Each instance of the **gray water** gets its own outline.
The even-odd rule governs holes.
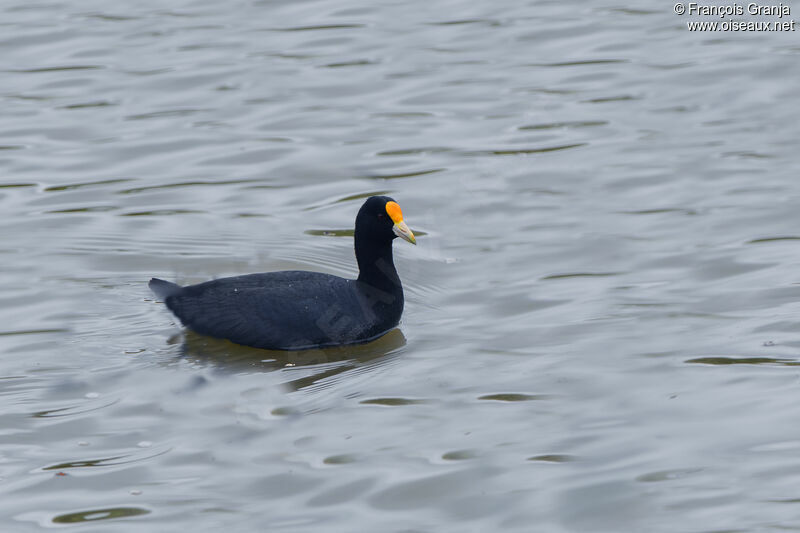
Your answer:
[[[671,4],[595,2],[403,2],[309,1],[31,2],[5,0],[0,10],[0,530],[17,533],[64,526],[73,531],[326,531],[447,532],[526,531],[702,532],[800,530],[800,179],[797,33],[689,32]],[[151,275],[186,283],[244,273],[299,268],[355,276],[351,231],[355,214],[366,195],[393,195],[418,238],[418,247],[395,241],[395,259],[406,290],[406,310],[399,330],[367,346],[289,354],[247,349],[186,333],[145,285]]]

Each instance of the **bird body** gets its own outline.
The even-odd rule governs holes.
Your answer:
[[[186,326],[198,333],[257,348],[293,350],[367,342],[380,336],[398,325],[404,306],[403,290],[392,259],[392,239],[399,236],[415,244],[414,235],[404,223],[398,205],[389,197],[371,197],[363,205],[356,219],[355,250],[359,268],[359,278],[354,280],[323,273],[304,271],[287,271],[253,274],[224,278],[184,287],[156,278],[151,279],[149,287]]]

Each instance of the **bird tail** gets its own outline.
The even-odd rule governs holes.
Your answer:
[[[149,282],[149,287],[156,296],[164,301],[168,297],[177,293],[183,288],[180,285],[157,278],[152,278]]]

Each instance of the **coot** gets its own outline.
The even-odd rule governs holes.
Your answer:
[[[367,199],[358,212],[355,223],[355,253],[360,275],[354,280],[317,272],[303,271],[285,271],[253,274],[219,279],[185,287],[156,278],[150,280],[149,287],[186,326],[198,333],[258,348],[285,350],[296,350],[366,342],[379,337],[399,324],[404,305],[402,286],[393,262],[392,241],[398,236],[415,245],[415,237],[404,221],[400,207],[391,197],[374,196]]]

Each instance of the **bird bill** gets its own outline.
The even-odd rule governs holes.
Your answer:
[[[415,237],[413,233],[408,227],[404,221],[399,222],[394,224],[393,229],[394,234],[411,243],[416,244]]]

